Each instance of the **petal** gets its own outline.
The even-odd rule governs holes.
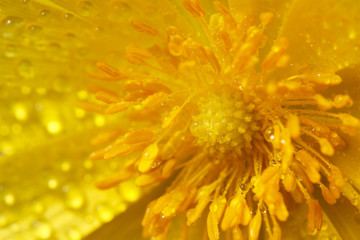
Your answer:
[[[241,0],[243,1],[235,0],[228,0],[229,7],[233,14],[237,17],[243,14],[253,14],[258,15],[261,13],[269,11],[276,13],[279,16],[277,17],[281,16],[291,5],[292,0],[255,0],[257,1],[251,0]]]
[[[137,240],[144,239],[142,236],[142,231],[141,222],[144,215],[144,211],[149,202],[154,199],[158,197],[163,193],[164,188],[164,184],[161,184],[159,187],[151,189],[148,194],[144,195],[139,201],[135,203],[124,212],[120,214],[116,217],[110,222],[102,225],[101,227],[84,238],[84,240],[91,240],[104,239],[111,240],[120,239]]]
[[[360,135],[354,137],[347,137],[347,148],[343,151],[337,151],[336,155],[332,159],[335,165],[337,165],[347,177],[348,177],[350,181],[356,188],[360,189],[360,164],[359,166],[360,158]],[[345,69],[337,73],[342,77],[343,81],[339,88],[335,90],[338,93],[344,91],[349,94],[354,102],[353,106],[347,112],[351,114],[360,119],[360,80],[360,66],[356,66],[358,67]]]
[[[303,64],[316,68],[320,70],[335,71],[354,64],[360,63],[360,25],[358,24],[360,21],[360,2],[351,0],[340,1],[334,0],[321,0],[317,1],[307,0],[295,0],[286,18],[279,35],[290,39],[290,46],[288,52],[292,59],[297,64]]]

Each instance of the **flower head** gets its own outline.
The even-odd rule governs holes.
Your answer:
[[[185,225],[190,226],[201,218],[202,214],[207,214],[207,233],[210,240],[219,239],[220,231],[232,230],[234,238],[247,228],[249,239],[257,239],[263,222],[267,224],[266,232],[273,239],[281,239],[281,230],[278,222],[287,220],[289,216],[289,202],[306,202],[308,206],[307,228],[311,233],[322,228],[322,211],[318,201],[313,195],[314,188],[320,188],[323,197],[327,203],[334,204],[341,195],[341,189],[347,184],[340,170],[329,160],[335,153],[347,148],[343,135],[355,136],[360,123],[358,119],[342,110],[353,105],[353,101],[347,93],[337,93],[330,98],[322,93],[329,87],[340,85],[342,79],[334,71],[320,67],[301,64],[292,61],[288,49],[292,42],[286,37],[279,36],[268,45],[266,32],[277,12],[265,12],[234,15],[227,6],[218,1],[213,2],[216,12],[209,17],[199,0],[182,0],[183,6],[202,26],[200,37],[184,31],[174,26],[155,27],[137,20],[130,22],[135,30],[156,39],[156,44],[146,48],[131,45],[126,48],[125,59],[130,65],[123,65],[120,69],[102,62],[97,65],[100,71],[92,76],[107,81],[117,81],[122,93],[92,86],[95,97],[108,105],[80,104],[84,109],[111,114],[127,111],[132,121],[146,120],[146,126],[130,130],[116,139],[113,143],[91,155],[92,159],[109,159],[120,156],[131,156],[122,171],[96,184],[101,189],[112,187],[136,174],[137,186],[147,186],[168,178],[177,172],[175,179],[164,195],[149,204],[142,223],[145,236],[166,237],[170,222],[176,215],[186,214]]]

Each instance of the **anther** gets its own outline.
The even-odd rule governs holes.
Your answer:
[[[182,0],[184,6],[193,16],[197,18],[206,16],[205,15],[205,11],[198,0]]]
[[[116,103],[111,103],[107,109],[106,107],[105,113],[108,114],[114,114],[125,110],[129,108],[130,104],[129,102],[118,102]]]
[[[115,78],[120,76],[120,73],[118,69],[104,62],[98,62],[97,64],[96,62],[96,67],[102,71],[113,77],[115,77]]]
[[[154,36],[158,35],[158,31],[152,27],[148,25],[136,20],[132,20],[131,23],[131,24],[134,28],[136,30],[139,32],[143,32],[149,35]]]

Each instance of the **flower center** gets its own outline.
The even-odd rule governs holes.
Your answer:
[[[252,139],[253,131],[256,130],[256,123],[254,120],[254,111],[255,105],[251,103],[245,103],[241,94],[233,94],[224,96],[225,94],[218,95],[212,94],[210,96],[201,98],[198,104],[200,112],[198,115],[193,117],[190,129],[192,135],[196,137],[197,144],[201,146],[222,152],[236,151],[240,154],[244,148],[251,148],[250,143]]]

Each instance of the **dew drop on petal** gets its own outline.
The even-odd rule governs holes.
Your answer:
[[[7,193],[6,195],[5,193],[4,199],[4,203],[9,206],[11,206],[15,204],[16,200],[15,196],[13,196],[15,195],[11,193]]]
[[[264,134],[265,140],[269,142],[272,142],[274,139],[275,138],[274,131],[273,127],[269,127],[265,129]]]
[[[34,77],[35,73],[35,71],[33,65],[30,61],[25,59],[25,60],[20,61],[20,62],[17,67],[17,71],[20,76],[26,79],[30,79]]]

